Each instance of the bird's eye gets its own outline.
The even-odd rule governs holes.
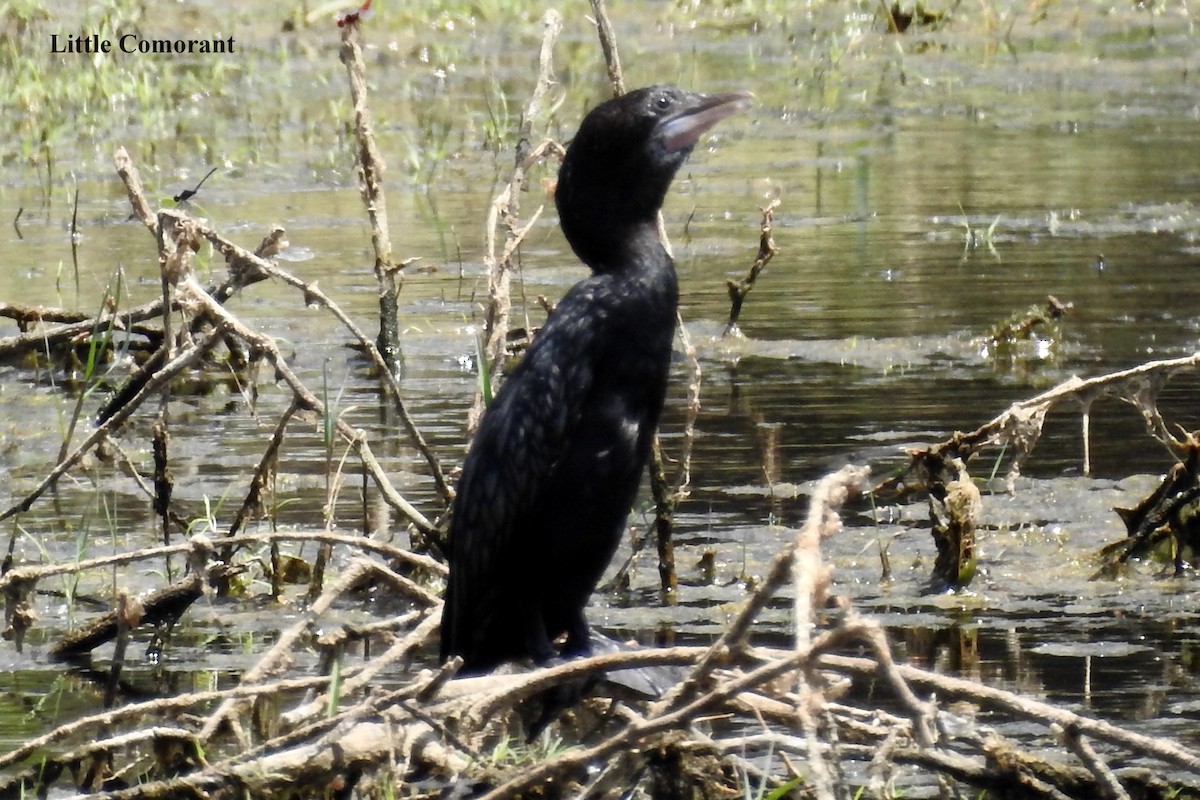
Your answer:
[[[665,111],[669,109],[671,105],[671,101],[669,97],[665,95],[660,95],[655,98],[654,103],[657,110],[661,111]]]

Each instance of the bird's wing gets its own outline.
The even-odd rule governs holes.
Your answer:
[[[450,535],[451,573],[443,619],[442,657],[458,652],[471,661],[474,634],[485,630],[498,639],[506,624],[491,615],[519,616],[520,610],[501,606],[514,556],[525,551],[518,540],[533,533],[525,522],[538,505],[548,477],[562,457],[592,386],[592,347],[605,323],[605,279],[595,276],[575,285],[562,299],[486,411],[467,458],[456,497]],[[511,646],[521,648],[525,641],[513,641]]]

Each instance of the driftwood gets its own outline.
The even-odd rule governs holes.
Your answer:
[[[53,660],[68,660],[84,657],[97,647],[118,637],[122,625],[135,626],[140,623],[152,626],[173,625],[192,604],[204,594],[204,577],[199,575],[192,575],[182,580],[157,590],[139,601],[139,613],[132,618],[118,609],[93,619],[69,632],[48,649],[48,654]]]
[[[1200,499],[1200,431],[1184,432],[1182,439],[1171,439],[1180,460],[1169,469],[1158,487],[1134,508],[1114,508],[1127,528],[1127,538],[1106,547],[1103,552],[1105,562],[1096,577],[1112,576],[1131,559],[1151,557],[1159,544],[1168,543],[1169,559],[1176,575],[1182,575],[1189,566],[1184,554],[1195,553],[1200,545],[1200,517],[1197,513],[1197,503]]]

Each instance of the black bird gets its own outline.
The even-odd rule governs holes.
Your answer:
[[[465,673],[483,673],[506,661],[530,658],[536,663],[589,652],[589,633],[583,610],[619,542],[643,472],[665,396],[678,303],[678,290],[673,261],[658,238],[656,220],[669,185],[701,135],[722,119],[749,106],[749,93],[702,95],[666,86],[651,86],[601,104],[585,117],[562,162],[555,196],[561,227],[572,249],[594,273],[568,290],[487,410],[466,459],[454,504],[449,537],[450,572],[442,621],[441,657],[463,656]],[[561,649],[554,642],[566,633]]]

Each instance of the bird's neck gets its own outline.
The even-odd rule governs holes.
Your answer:
[[[590,254],[578,253],[595,273],[619,275],[625,277],[655,280],[665,278],[674,279],[674,262],[660,238],[656,220],[636,222],[607,231],[604,237],[606,245],[589,258]]]

